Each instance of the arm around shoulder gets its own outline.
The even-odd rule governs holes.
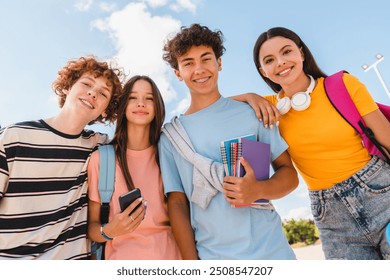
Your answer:
[[[262,120],[265,127],[271,127],[275,124],[277,125],[279,121],[281,116],[278,110],[270,101],[263,97],[257,94],[253,93],[246,93],[234,96],[231,96],[230,98],[237,101],[244,102],[251,106],[255,112],[257,117],[261,122]]]

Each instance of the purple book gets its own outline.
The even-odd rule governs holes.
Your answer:
[[[242,139],[242,156],[251,166],[254,171],[257,180],[264,180],[269,178],[270,172],[270,145],[266,143],[246,139]],[[269,203],[269,201],[265,199],[259,199],[253,203],[265,204],[263,203]],[[241,172],[241,176],[244,176],[245,172],[242,166],[240,166]]]
[[[266,143],[246,139],[242,139],[242,156],[246,161],[250,163],[251,166],[254,171],[257,180],[263,180],[269,178],[270,168],[270,145]],[[242,166],[240,166],[242,173],[242,177],[245,173]]]

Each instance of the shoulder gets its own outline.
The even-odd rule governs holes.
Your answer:
[[[159,148],[163,148],[165,149],[170,145],[170,141],[166,134],[164,133],[164,129],[160,136],[159,143],[158,141],[158,146]]]
[[[355,76],[347,72],[344,72],[342,75],[342,80],[346,88],[350,91],[355,89],[359,87],[365,87],[363,83]],[[336,74],[331,75],[324,79],[325,78],[319,78],[318,81],[323,83],[325,79],[329,79],[335,77],[341,72],[334,73]],[[335,82],[338,80],[334,79],[334,83]]]
[[[224,98],[222,105],[223,106],[219,112],[227,113],[230,114],[231,112],[240,111],[252,111],[251,107],[245,102],[238,101],[228,98]]]
[[[99,166],[100,157],[99,150],[96,150],[91,154],[90,159],[88,164],[89,166],[90,169],[91,167],[92,166]]]
[[[239,107],[243,107],[241,106],[247,104],[247,103],[239,101],[229,98],[225,97],[221,97],[222,101],[221,99],[221,105],[226,106]]]
[[[346,88],[353,99],[356,95],[362,95],[360,94],[369,95],[369,93],[365,85],[355,76],[348,73],[344,73],[342,78]]]
[[[14,130],[33,129],[41,129],[45,128],[43,124],[39,121],[35,120],[30,120],[32,121],[24,121],[15,123],[7,126],[1,129],[2,131],[7,129],[10,130],[10,129]]]
[[[342,77],[343,77],[343,81],[347,83],[361,83],[356,76],[353,75],[349,73],[344,73]]]
[[[365,85],[355,76],[348,73],[343,73],[342,78],[346,89],[351,98],[359,112],[363,116],[374,111],[378,108],[373,98]]]
[[[91,157],[91,162],[93,159],[93,161],[97,160],[98,161],[100,157],[100,153],[98,149],[96,149],[96,150],[92,152]]]
[[[84,129],[81,134],[81,137],[95,142],[96,144],[101,145],[108,144],[109,140],[109,138],[107,134],[99,132],[94,132],[96,131]]]
[[[7,138],[12,139],[16,139],[20,137],[22,135],[32,136],[31,133],[35,130],[46,130],[46,128],[38,121],[22,121],[24,122],[20,122],[9,125],[0,129],[0,135],[3,139]]]
[[[108,137],[108,135],[104,133],[98,132],[93,131],[95,130],[85,129],[84,129],[81,134],[82,137],[86,138],[93,137],[104,138]]]
[[[341,85],[338,86],[342,86],[343,83],[351,97],[353,98],[356,94],[360,94],[362,91],[365,95],[368,91],[365,85],[355,76],[345,71],[342,75],[342,84],[339,79],[334,79],[340,72],[334,73],[336,74],[331,75],[324,79],[319,77],[318,81],[324,83],[325,80],[330,79],[327,81],[333,81],[336,85],[336,82]]]

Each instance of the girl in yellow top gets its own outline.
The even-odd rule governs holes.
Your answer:
[[[390,220],[390,166],[381,159],[370,155],[363,146],[359,135],[340,115],[331,104],[326,95],[324,88],[324,80],[326,76],[317,65],[310,51],[297,34],[290,30],[278,27],[270,29],[259,36],[254,47],[254,61],[260,75],[276,94],[264,97],[278,108],[281,114],[279,129],[283,137],[289,146],[288,150],[296,167],[308,185],[310,195],[312,212],[321,237],[323,249],[327,259],[390,259],[390,247],[385,235],[385,229]],[[364,85],[351,75],[345,74],[343,78],[347,88],[366,124],[374,133],[378,141],[390,151],[390,125],[378,108]],[[287,105],[290,101],[293,105],[290,109]]]
[[[117,124],[113,142],[116,153],[116,168],[114,192],[110,204],[109,222],[105,225],[100,225],[100,206],[101,202],[98,190],[99,162],[99,151],[93,152],[88,168],[89,198],[89,218],[88,233],[91,240],[99,242],[106,242],[105,259],[169,260],[181,259],[180,253],[174,238],[169,221],[166,199],[164,195],[161,175],[158,163],[157,145],[165,115],[164,103],[159,90],[153,80],[146,76],[134,76],[124,85],[124,92],[119,104]],[[125,211],[121,213],[119,204],[118,197],[136,187],[141,190],[142,198],[132,203]],[[129,214],[141,202],[141,207]]]

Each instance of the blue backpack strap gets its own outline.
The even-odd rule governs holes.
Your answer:
[[[100,197],[102,202],[100,219],[102,224],[108,222],[109,206],[114,189],[115,173],[115,153],[113,145],[105,145],[103,146],[99,146],[99,156],[100,158],[98,188]]]
[[[115,151],[113,145],[98,146],[99,154],[99,170],[98,189],[99,193],[102,203],[100,211],[100,220],[101,224],[108,223],[109,212],[110,208],[109,205],[114,190],[115,172]],[[93,242],[91,244],[91,253],[96,255],[96,260],[101,260],[105,259],[105,243]]]

